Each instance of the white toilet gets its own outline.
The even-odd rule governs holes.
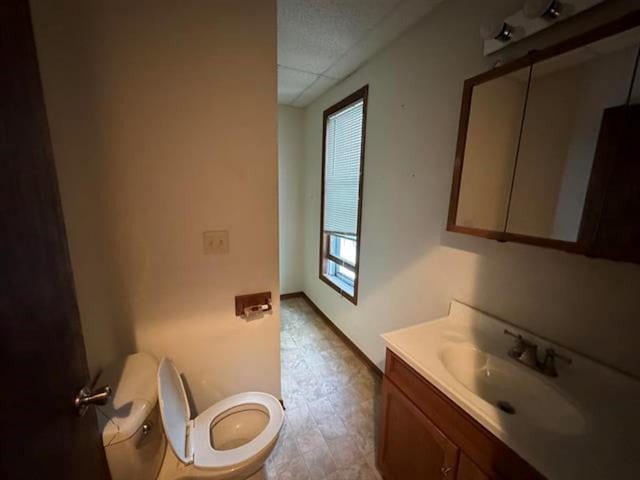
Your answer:
[[[144,479],[156,479],[166,480],[200,478],[227,480],[263,479],[265,461],[273,449],[283,424],[284,414],[281,404],[275,397],[265,393],[249,392],[231,396],[211,406],[194,419],[190,418],[190,410],[182,381],[173,363],[165,357],[159,365],[149,354],[137,353],[106,369],[97,383],[111,385],[114,394],[107,405],[98,407],[98,416],[109,467],[113,480]]]

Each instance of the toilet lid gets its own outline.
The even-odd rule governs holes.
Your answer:
[[[157,377],[158,385],[158,396],[162,419],[165,432],[172,449],[178,458],[186,464],[192,463],[193,458],[192,452],[188,451],[187,438],[187,427],[190,421],[191,414],[182,380],[173,362],[167,358],[163,358],[160,364]]]

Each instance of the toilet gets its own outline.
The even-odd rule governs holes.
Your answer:
[[[273,449],[283,424],[284,414],[280,402],[271,395],[259,392],[247,392],[231,396],[214,404],[192,420],[183,382],[172,360],[165,358],[160,363],[157,376],[159,400],[162,421],[171,451],[179,461],[175,470],[170,472],[171,461],[167,461],[167,478],[203,478],[229,480],[259,479],[265,461]]]
[[[192,419],[183,383],[179,373],[172,361],[166,358],[159,363],[146,353],[136,353],[104,370],[98,381],[100,385],[109,384],[114,392],[107,405],[98,407],[98,419],[111,475],[114,480],[143,479],[170,480],[204,478],[224,480],[256,480],[264,478],[264,463],[274,447],[285,419],[281,403],[271,395],[259,392],[246,392],[231,396],[216,403]]]

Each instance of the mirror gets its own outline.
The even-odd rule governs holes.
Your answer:
[[[507,232],[529,236],[575,242],[579,237],[582,215],[604,110],[626,104],[640,41],[640,29],[633,29],[540,62],[533,65],[508,217]]]
[[[636,168],[640,140],[640,99],[640,10],[586,33],[540,51],[533,51],[524,57],[467,80],[464,85],[462,106],[447,230],[499,240],[532,244],[595,256],[627,260],[640,257],[640,216],[628,214],[631,206],[640,208],[640,168]]]
[[[523,115],[530,67],[496,78],[479,85],[473,89],[465,148],[464,167],[462,174],[457,214],[457,223],[468,228],[491,230],[504,230],[506,220],[521,123]]]

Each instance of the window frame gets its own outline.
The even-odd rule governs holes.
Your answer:
[[[345,235],[328,234],[329,247],[326,257],[334,264],[327,269],[335,271],[327,275],[335,278],[340,282],[351,288],[355,288],[355,279],[352,279],[338,270],[342,268],[356,274],[357,259],[355,264],[350,262],[349,260],[340,255],[339,249],[340,245],[340,240],[344,239],[355,242],[357,238],[351,238]],[[356,253],[358,247],[356,242]],[[353,276],[357,279],[357,274]]]
[[[367,115],[368,99],[368,84],[330,107],[323,112],[322,151],[321,196],[319,262],[319,279],[357,306],[360,276],[360,255],[362,235],[361,226],[362,219],[363,187]],[[361,100],[363,104],[363,113],[361,141],[358,206],[357,219],[356,254],[356,262],[355,266],[337,257],[331,253],[331,240],[332,234],[324,231],[325,204],[326,147],[327,126],[328,118],[332,115]],[[355,273],[355,279],[352,283],[353,295],[340,286],[349,287],[349,283],[338,274],[332,276],[326,273],[329,269],[329,260],[336,265],[341,266]]]

